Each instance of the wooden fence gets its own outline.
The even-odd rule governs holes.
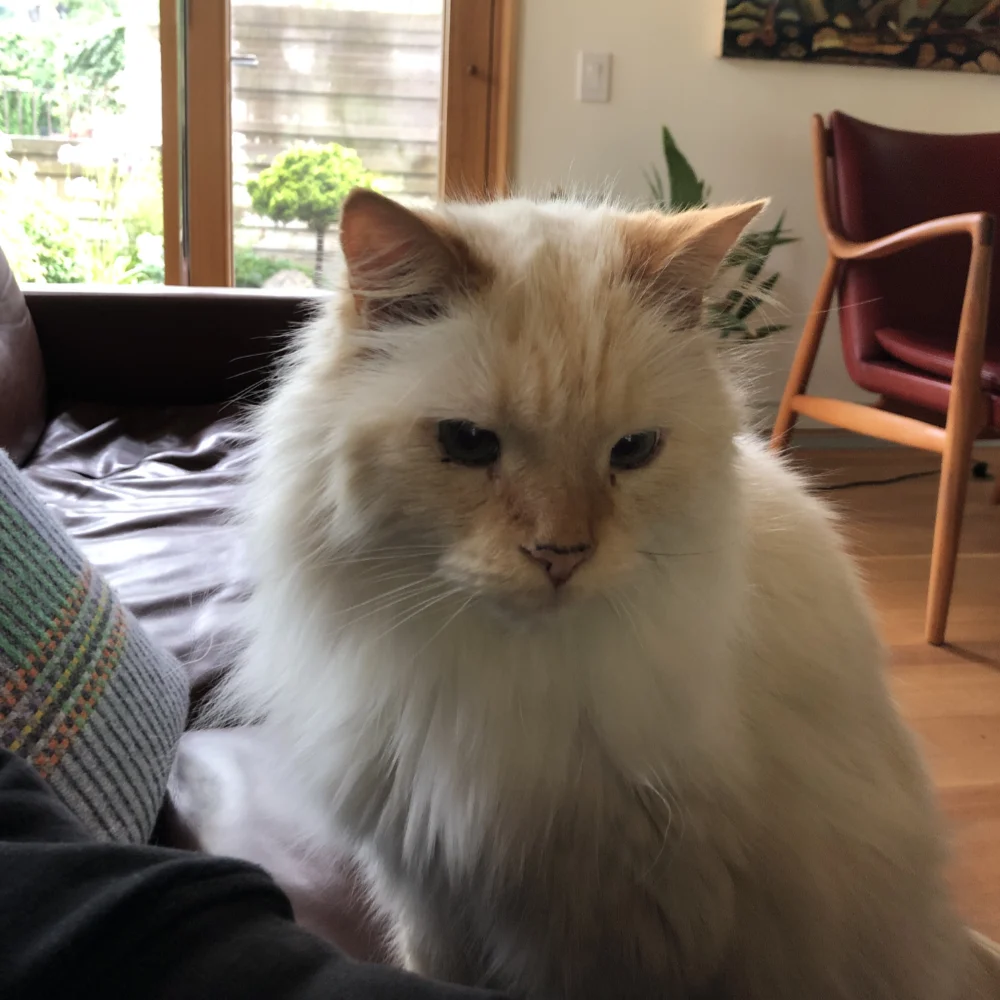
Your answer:
[[[237,137],[237,157],[243,159],[243,177],[254,176],[285,148],[299,141],[336,142],[356,149],[367,168],[377,174],[385,191],[415,198],[435,196],[437,190],[443,23],[440,15],[238,5],[233,7],[233,127]],[[303,230],[243,227],[237,191],[237,242],[284,254],[305,264],[315,239]]]
[[[337,142],[357,149],[366,166],[406,193],[431,195],[436,192],[441,80],[442,26],[441,16],[259,6],[233,7],[234,56],[256,56],[256,66],[236,64],[233,68],[233,130],[245,136],[250,171],[266,166],[277,153],[295,141]]]

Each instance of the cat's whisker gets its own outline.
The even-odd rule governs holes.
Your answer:
[[[403,554],[394,554],[325,559],[320,565],[333,567],[354,566],[371,563],[379,563],[396,562],[404,560],[426,560],[430,557],[438,554],[439,550],[434,552]]]
[[[720,550],[680,551],[660,552],[648,550],[641,550],[637,549],[636,552],[653,560],[660,558],[689,557],[694,557],[715,554]]]
[[[675,805],[667,796],[666,790],[651,781],[646,781],[640,787],[636,797],[641,807],[646,814],[654,828],[661,827],[661,822],[654,814],[645,800],[642,793],[646,792],[650,793],[662,803],[666,812],[661,841],[659,849],[646,870],[640,877],[640,881],[644,880],[650,876],[662,857],[669,841],[669,837],[673,824],[675,809]]]
[[[397,596],[393,599],[377,605],[361,615],[351,618],[349,624],[353,625],[369,618],[416,599],[421,599],[438,587],[446,585],[446,581],[432,581],[419,581],[421,587],[415,587],[411,590]]]
[[[357,555],[370,555],[397,552],[426,551],[427,550],[442,551],[444,546],[432,543],[403,543],[405,544],[367,547],[358,551]]]
[[[478,594],[472,594],[466,600],[434,633],[423,645],[414,656],[412,660],[416,661],[420,656],[469,606],[477,600]]]
[[[395,595],[419,588],[427,583],[426,578],[422,578],[406,583],[345,608],[338,609],[336,614],[341,615],[349,613],[359,608],[368,606],[378,601],[382,601]]]
[[[605,594],[604,599],[608,606],[612,609],[619,621],[624,621],[620,610],[613,596]]]
[[[339,556],[327,553],[326,564],[331,565],[352,565],[370,562],[377,562],[398,561],[403,562],[418,559],[425,559],[439,554],[443,550],[431,550],[404,552],[373,553]]]
[[[622,609],[632,628],[633,634],[641,646],[642,641],[637,624],[630,609],[630,604],[623,594],[621,601]]]
[[[431,607],[461,592],[462,588],[454,586],[447,591],[424,602],[402,618],[394,622],[385,630],[373,639],[373,643],[380,641],[393,631],[423,612],[427,611]]]
[[[424,567],[417,567],[415,566],[407,569],[391,569],[385,572],[381,572],[374,575],[369,575],[372,571],[370,568],[365,570],[364,582],[369,584],[384,583],[397,579],[401,579],[419,577],[427,577],[428,575]]]

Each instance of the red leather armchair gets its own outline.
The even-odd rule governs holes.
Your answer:
[[[943,643],[952,587],[973,442],[1000,429],[1000,269],[991,269],[995,222],[1000,213],[1000,134],[944,135],[905,132],[877,126],[834,112],[826,124],[819,115],[813,118],[815,177],[820,218],[829,250],[827,266],[787,382],[772,437],[772,448],[786,448],[798,413],[860,433],[940,453],[943,459],[932,554],[925,632],[929,643]],[[844,361],[854,383],[882,397],[875,407],[806,394],[807,386],[834,292],[838,297]]]

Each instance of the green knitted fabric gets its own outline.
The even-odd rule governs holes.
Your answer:
[[[0,449],[0,745],[29,761],[77,816],[100,839],[140,843],[149,839],[165,792],[167,778],[187,713],[187,683],[178,661],[152,646],[131,614],[121,606],[112,590],[57,525],[6,455]]]

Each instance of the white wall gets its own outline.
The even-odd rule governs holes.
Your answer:
[[[699,174],[711,183],[713,198],[729,200],[766,195],[787,212],[788,221],[805,240],[775,256],[783,275],[776,291],[793,329],[761,352],[760,402],[778,400],[795,340],[821,274],[825,253],[814,210],[809,142],[809,115],[837,108],[862,118],[905,129],[948,132],[1000,131],[1000,78],[928,71],[751,62],[719,59],[724,0],[520,0],[521,28],[513,168],[515,184],[537,194],[565,184],[599,189],[610,182],[613,190],[629,198],[647,198],[643,169],[660,158],[658,143],[660,123],[667,123]],[[579,104],[574,99],[577,50],[612,52],[612,96],[609,104]],[[831,322],[811,388],[816,392],[864,398],[845,376],[835,324]]]

